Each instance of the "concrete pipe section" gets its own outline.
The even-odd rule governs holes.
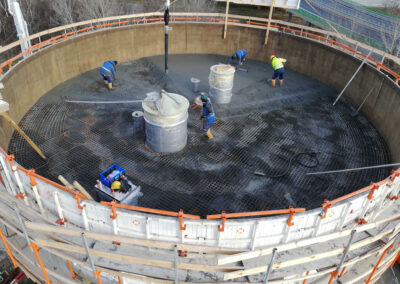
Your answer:
[[[155,93],[156,98],[148,96],[143,102],[142,105],[144,111],[145,127],[146,138],[145,143],[148,148],[158,153],[173,153],[181,151],[187,145],[187,125],[189,102],[186,98],[177,94],[165,92],[163,89],[160,94]]]
[[[210,89],[209,93],[214,102],[220,104],[227,104],[231,102],[232,96],[232,92],[234,79],[235,69],[233,66],[221,64],[210,66],[210,74],[209,79]]]
[[[187,131],[185,135],[187,106],[178,111],[182,129],[177,136],[181,144],[174,144],[174,150],[180,150],[187,136],[187,145],[180,151],[166,155],[160,139],[168,138],[157,131],[164,130],[157,119],[150,118],[149,111],[145,109],[147,140],[142,136],[133,135],[132,111],[141,110],[141,103],[147,93],[163,89],[171,93],[180,94],[192,103],[199,93],[194,93],[191,78],[199,78],[198,92],[209,92],[208,78],[211,66],[226,61],[227,57],[216,55],[170,55],[170,70],[167,77],[163,71],[163,56],[157,56],[124,63],[118,65],[118,80],[114,90],[110,91],[104,86],[97,69],[82,74],[59,85],[40,98],[26,114],[20,125],[39,145],[49,159],[43,162],[18,134],[13,134],[8,150],[16,155],[16,160],[27,168],[35,168],[38,173],[55,180],[60,173],[70,180],[78,180],[86,189],[91,189],[101,171],[114,163],[124,167],[128,176],[133,183],[141,186],[143,195],[139,200],[139,206],[176,211],[180,209],[195,214],[204,215],[222,211],[239,212],[287,208],[291,206],[310,209],[319,207],[325,198],[331,200],[384,178],[390,173],[388,168],[328,175],[308,176],[309,172],[350,168],[389,163],[391,156],[385,141],[364,115],[352,116],[353,107],[343,99],[333,108],[331,106],[338,92],[316,80],[291,70],[287,68],[284,87],[271,88],[269,81],[273,72],[269,63],[248,59],[244,68],[249,72],[236,71],[232,88],[233,97],[229,104],[215,104],[216,122],[212,129],[215,138],[210,142],[201,129],[200,108],[190,108],[188,112]],[[170,98],[162,96],[171,102]]]

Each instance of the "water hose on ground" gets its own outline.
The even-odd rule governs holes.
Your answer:
[[[319,161],[317,157],[316,158],[318,152],[301,152],[292,156],[289,161],[287,168],[280,174],[276,175],[269,175],[263,172],[258,171],[254,171],[253,174],[269,178],[280,178],[286,176],[289,172],[293,161],[295,161],[300,165],[309,169],[317,167],[319,165]],[[302,156],[305,156],[310,157],[316,162],[312,163],[314,164],[308,165],[302,162],[298,158]]]

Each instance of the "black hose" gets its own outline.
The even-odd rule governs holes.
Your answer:
[[[316,154],[320,152],[301,152],[292,156],[290,159],[287,167],[283,173],[276,175],[268,175],[264,173],[256,171],[252,174],[258,175],[269,178],[280,178],[285,176],[289,173],[293,160],[294,160],[300,165],[307,168],[314,168],[318,166],[319,165],[319,161]],[[313,164],[309,165],[305,164],[298,158],[302,156],[306,156],[310,157],[316,161]]]

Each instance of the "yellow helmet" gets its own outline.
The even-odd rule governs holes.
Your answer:
[[[272,55],[270,58],[271,61],[274,57],[275,59],[275,55]]]
[[[122,187],[121,182],[117,181],[115,181],[111,184],[111,188],[115,190],[120,190]]]

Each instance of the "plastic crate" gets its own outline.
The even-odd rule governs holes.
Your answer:
[[[121,178],[121,176],[123,176],[126,170],[116,164],[113,164],[112,166],[108,168],[100,174],[100,180],[102,183],[103,184],[111,188],[111,186],[112,182]],[[117,171],[113,174],[111,174],[115,171]]]

